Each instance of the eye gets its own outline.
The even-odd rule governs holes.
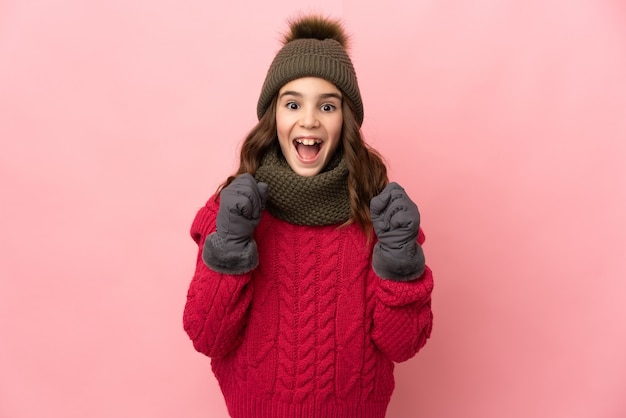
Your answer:
[[[331,112],[335,110],[336,108],[337,107],[332,104],[328,103],[324,104],[319,108],[324,112]]]
[[[295,102],[291,101],[286,103],[286,107],[291,110],[295,110],[299,109],[299,104]]]

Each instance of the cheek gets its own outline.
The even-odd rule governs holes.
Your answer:
[[[278,139],[279,145],[284,154],[290,146],[289,136],[290,130],[289,132],[289,127],[284,121],[277,117],[276,122],[276,132]]]
[[[340,141],[343,125],[343,121],[342,117],[338,117],[340,118],[333,120],[331,124],[329,126],[329,135],[333,137],[337,142]]]
[[[276,117],[276,128],[279,133],[288,133],[290,129],[291,123],[288,117],[287,117],[283,115],[279,112],[277,112]]]
[[[277,123],[276,127],[277,133],[276,131],[279,140],[281,143],[281,145],[284,141],[288,141],[289,135],[289,131],[288,127],[283,124],[279,124]]]

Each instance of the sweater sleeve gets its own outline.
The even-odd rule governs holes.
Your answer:
[[[431,306],[431,296],[434,284],[432,272],[427,265],[421,276],[414,280],[405,282],[399,282],[379,279],[377,275],[375,279],[378,283],[376,290],[376,300],[374,311],[372,337],[374,342],[379,349],[393,361],[398,362],[406,361],[415,355],[425,344],[431,333],[433,317]],[[417,240],[422,245],[424,238],[421,229]],[[372,270],[371,274],[376,275]]]
[[[205,207],[201,208],[194,219],[191,229],[191,236],[198,246],[195,271],[188,292],[183,317],[183,325],[196,350],[210,357],[218,358],[226,355],[238,347],[241,343],[246,322],[248,309],[252,297],[251,278],[251,272],[238,275],[232,275],[215,272],[205,265],[202,259],[202,252],[204,241],[209,234],[214,231],[218,206],[213,200],[209,200]]]

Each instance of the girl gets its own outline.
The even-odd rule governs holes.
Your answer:
[[[363,106],[354,69],[346,50],[346,36],[340,22],[317,16],[308,16],[292,22],[280,50],[269,68],[256,109],[259,121],[242,144],[239,169],[199,211],[191,227],[191,235],[199,247],[196,270],[189,288],[183,324],[197,351],[209,356],[232,418],[383,418],[394,387],[393,364],[413,357],[430,336],[432,324],[431,297],[433,282],[431,271],[425,266],[418,208],[397,183],[388,183],[385,165],[378,153],[365,144],[359,129],[363,121]]]

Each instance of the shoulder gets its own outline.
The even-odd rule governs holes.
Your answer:
[[[203,236],[207,235],[215,229],[215,224],[217,213],[219,209],[219,199],[216,199],[216,195],[213,195],[197,212],[192,223],[190,233],[195,242],[199,242]]]

